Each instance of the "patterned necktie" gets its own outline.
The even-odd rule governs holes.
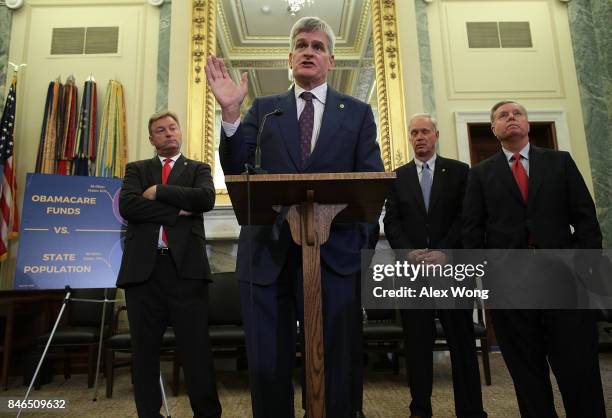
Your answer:
[[[299,133],[300,149],[302,165],[309,158],[311,151],[311,143],[314,121],[314,106],[312,100],[314,96],[311,92],[303,92],[300,96],[305,102],[305,106],[298,120]]]
[[[430,196],[432,185],[432,174],[427,163],[424,163],[421,174],[420,184],[423,196],[425,207],[427,211],[429,207]]]
[[[164,163],[162,169],[162,184],[166,184],[168,178],[172,168],[171,166],[172,160],[173,159],[167,158],[165,160],[164,158]],[[168,241],[166,235],[165,230],[162,225],[162,239],[166,247],[168,246]]]
[[[525,203],[527,203],[528,199],[528,177],[525,168],[521,162],[521,154],[517,152],[518,153],[514,153],[512,158],[514,159],[512,166],[512,171],[520,191],[522,196]]]

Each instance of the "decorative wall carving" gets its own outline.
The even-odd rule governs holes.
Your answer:
[[[372,25],[378,104],[380,140],[382,157],[386,170],[392,170],[406,162],[407,131],[403,95],[403,84],[401,76],[395,4],[395,0],[373,0],[372,5]]]
[[[191,63],[188,102],[188,119],[187,123],[188,131],[188,153],[191,158],[211,163],[214,162],[214,150],[215,100],[210,89],[207,84],[204,73],[204,68],[206,57],[215,52],[216,39],[215,20],[215,0],[192,0],[191,31],[190,37],[191,41],[190,48]]]

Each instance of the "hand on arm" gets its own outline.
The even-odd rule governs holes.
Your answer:
[[[145,177],[140,173],[139,168],[136,164],[131,163],[126,166],[126,172],[120,193],[119,206],[121,216],[129,222],[141,223],[148,222],[153,222],[166,225],[173,225],[178,214],[178,209],[165,203],[145,197],[144,193],[156,195],[155,190],[150,187],[143,191],[143,186],[140,180]]]
[[[154,185],[148,188],[143,193],[142,191],[142,196],[146,199],[152,200],[156,200],[155,199],[157,195],[157,186],[155,183]],[[179,216],[189,216],[193,215],[193,212],[181,209],[180,211],[179,209]]]
[[[239,84],[234,82],[231,78],[223,61],[212,54],[208,57],[205,69],[208,83],[212,91],[222,110],[222,121],[229,123],[233,123],[240,118],[240,107],[248,92],[248,79],[246,71],[243,73]]]
[[[157,185],[153,185],[146,189],[143,193],[143,197],[149,200],[156,200],[156,195]],[[180,209],[178,215],[179,216],[190,216],[194,213],[193,212]]]
[[[174,207],[182,212],[177,213],[180,216],[188,216],[193,213],[200,213],[208,211],[213,208],[215,200],[215,191],[214,184],[212,179],[209,165],[204,163],[195,163],[195,177],[192,187],[175,185],[158,185],[156,189],[156,197],[157,201],[163,202]]]
[[[143,192],[142,196],[147,199],[150,200],[156,200],[156,185],[152,185]]]

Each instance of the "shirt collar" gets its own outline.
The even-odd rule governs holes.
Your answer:
[[[328,86],[326,82],[309,91],[314,95],[317,100],[323,104],[325,104],[327,93]],[[296,100],[300,97],[301,93],[307,91],[301,87],[296,83],[294,89]]]
[[[181,153],[177,153],[179,154],[169,158],[172,160],[172,164],[176,163],[177,159],[181,156]],[[158,157],[162,165],[164,164],[164,160],[169,157],[158,156]]]
[[[520,151],[521,157],[525,159],[525,160],[529,160],[530,143],[528,142]],[[502,151],[503,151],[506,157],[507,161],[511,162],[510,161],[514,154],[514,153],[502,147]]]
[[[437,154],[434,154],[429,160],[424,162],[420,160],[415,157],[414,160],[417,167],[420,172],[423,168],[423,166],[426,162],[429,168],[432,172],[435,166],[435,161],[437,157]]]

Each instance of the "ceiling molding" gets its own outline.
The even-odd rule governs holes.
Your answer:
[[[217,1],[217,28],[220,42],[226,56],[231,58],[247,55],[280,56],[285,56],[289,53],[288,34],[280,34],[276,36],[262,36],[244,35],[247,26],[242,8],[237,5],[244,0],[235,0],[230,2],[232,11],[225,10],[223,1]],[[341,23],[341,29],[343,33],[336,35],[336,46],[334,52],[335,56],[350,55],[357,57],[362,56],[364,48],[369,39],[371,12],[371,0],[363,0],[361,9],[359,13],[355,37],[351,45],[347,45],[347,33],[352,30],[351,15],[355,14],[354,9],[357,2],[353,0],[347,0],[343,3],[349,6],[343,8]],[[233,21],[238,33],[232,33],[229,18]],[[235,45],[235,39],[239,39],[239,45]]]

